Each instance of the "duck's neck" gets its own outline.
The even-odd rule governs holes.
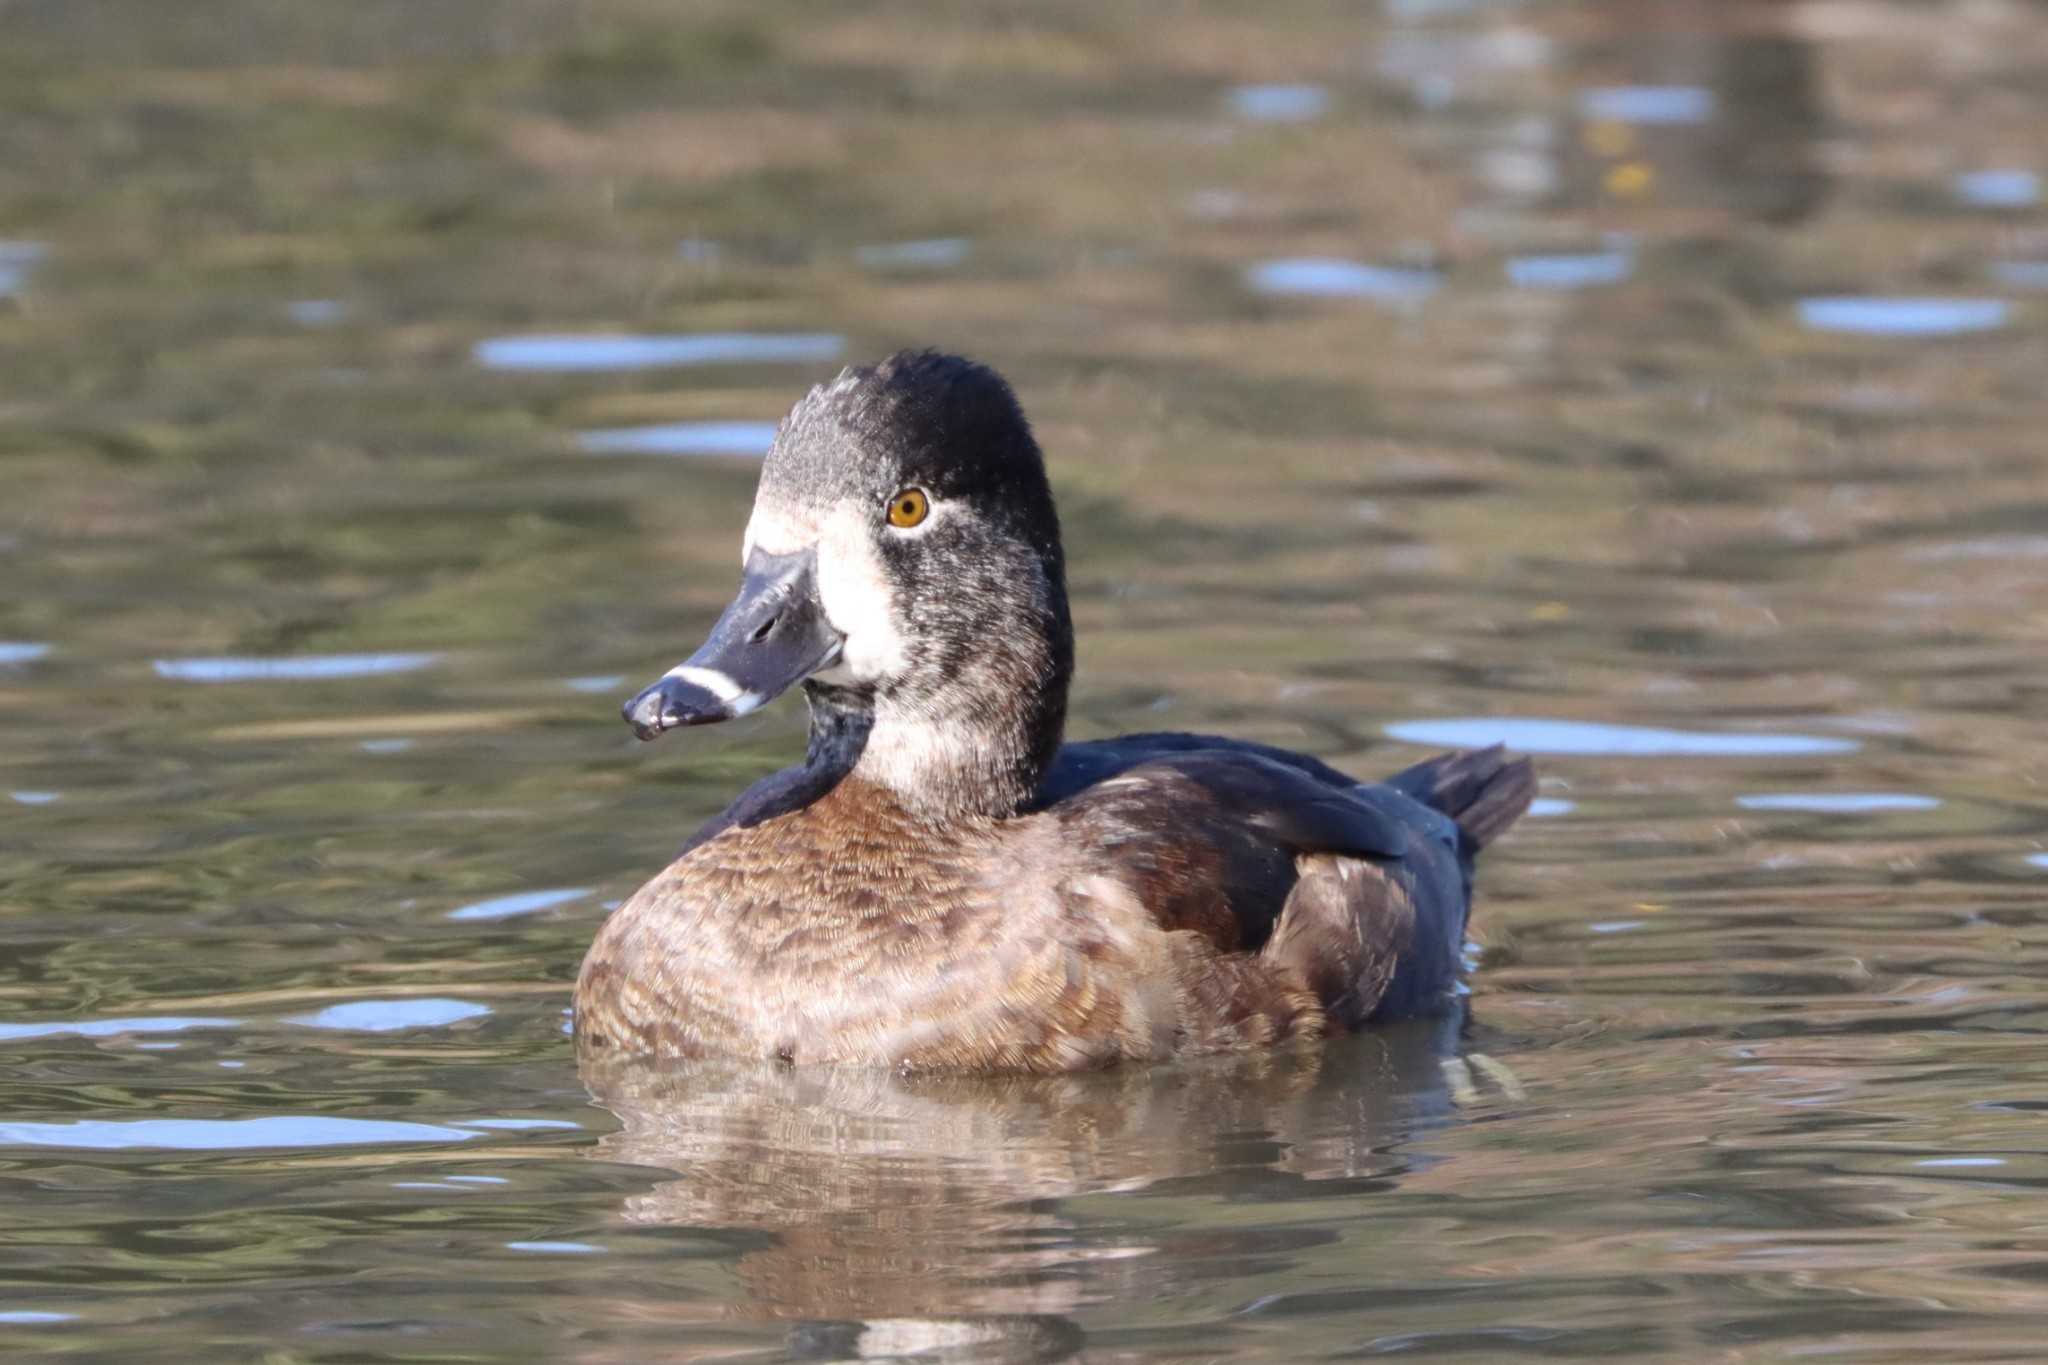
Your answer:
[[[811,684],[808,766],[880,786],[909,812],[935,823],[1009,818],[1032,803],[1062,738],[1069,662],[1048,660],[1028,672],[1034,685],[984,691],[991,679],[963,676],[947,695],[962,698],[959,705],[945,705],[946,697],[930,698],[924,706],[863,690]],[[1001,670],[1014,680],[1019,670]]]

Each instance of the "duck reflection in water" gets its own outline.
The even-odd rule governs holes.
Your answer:
[[[1141,1301],[1278,1266],[1337,1237],[1324,1220],[1305,1228],[1279,1219],[1183,1232],[1161,1181],[1183,1186],[1189,1198],[1286,1201],[1312,1182],[1318,1195],[1383,1191],[1428,1160],[1406,1149],[1416,1135],[1453,1121],[1465,1087],[1496,1088],[1497,1066],[1459,1053],[1462,1010],[1341,1039],[1322,1050],[1259,1052],[1076,1075],[904,1074],[869,1068],[808,1068],[732,1060],[658,1060],[599,1049],[583,1053],[583,1081],[623,1125],[591,1153],[598,1160],[664,1168],[677,1174],[624,1202],[626,1221],[768,1235],[738,1257],[739,1296],[709,1312],[701,1302],[634,1306],[635,1316],[672,1315],[677,1325],[759,1319],[792,1323],[787,1349],[800,1359],[900,1358],[1050,1361],[1074,1358],[1091,1304]],[[1109,1215],[1067,1206],[1076,1197],[1151,1189],[1138,1232],[1130,1210]]]

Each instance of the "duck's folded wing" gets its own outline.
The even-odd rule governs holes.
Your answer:
[[[1455,866],[1455,855],[1442,841],[1456,839],[1448,822],[1397,792],[1327,783],[1314,774],[1243,748],[1190,749],[1148,758],[1067,796],[1051,807],[1076,858],[1125,882],[1161,927],[1199,931],[1222,951],[1256,950],[1266,942],[1300,875],[1299,861],[1306,855],[1327,854],[1398,868],[1428,842]]]

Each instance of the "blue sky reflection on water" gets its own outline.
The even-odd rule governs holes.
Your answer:
[[[2040,177],[2032,171],[2019,169],[1988,169],[1965,173],[1956,177],[1955,186],[1959,198],[1977,207],[2013,209],[2030,207],[2040,202],[2042,194]]]
[[[1736,805],[1748,810],[1823,813],[1830,814],[1869,814],[1904,811],[1926,811],[1939,808],[1942,804],[1939,798],[1911,793],[1847,793],[1810,792],[1743,795],[1736,798]]]
[[[173,680],[206,683],[228,683],[262,681],[312,681],[370,677],[413,672],[433,666],[442,656],[429,652],[353,654],[268,658],[230,657],[155,660],[153,667],[158,676]]]
[[[203,1151],[346,1147],[363,1145],[468,1142],[483,1136],[479,1131],[410,1121],[378,1120],[321,1115],[280,1115],[226,1120],[181,1119],[83,1120],[70,1123],[0,1121],[0,1147],[50,1147],[74,1150],[152,1150]]]
[[[1711,120],[1717,112],[1718,100],[1713,90],[1693,85],[1590,87],[1577,96],[1578,112],[1582,118],[1623,124],[1651,126],[1700,124]]]
[[[1236,87],[1229,94],[1230,105],[1239,116],[1255,122],[1278,123],[1302,123],[1321,118],[1329,111],[1331,100],[1327,88],[1312,84],[1261,84]]]
[[[226,1029],[240,1026],[241,1021],[232,1018],[165,1016],[31,1022],[0,1022],[0,1041],[58,1037],[108,1038],[139,1034],[177,1033],[197,1029]]]
[[[509,894],[467,904],[447,913],[446,919],[462,921],[485,921],[511,918],[534,913],[566,904],[593,894],[591,888],[556,888]]]
[[[1260,262],[1247,268],[1244,276],[1249,287],[1261,294],[1337,298],[1364,298],[1403,308],[1419,306],[1440,288],[1442,281],[1437,272],[1414,268],[1381,266],[1334,258],[1294,258]]]
[[[577,443],[584,451],[597,454],[621,454],[754,457],[765,455],[777,432],[776,422],[678,422],[637,427],[590,430],[577,433]]]
[[[1908,338],[1948,336],[1996,329],[2005,326],[2011,317],[2011,304],[1999,299],[1922,297],[1843,297],[1804,298],[1799,304],[1799,316],[1806,326],[1818,331]]]
[[[39,242],[0,240],[0,297],[18,294],[25,286],[34,270],[48,255],[47,245]]]
[[[844,336],[820,333],[713,333],[693,335],[543,334],[498,337],[478,342],[474,349],[475,361],[486,369],[521,371],[616,371],[720,365],[786,364],[811,365],[839,359],[846,349]]]
[[[1498,743],[1528,754],[1571,755],[1735,757],[1800,756],[1849,753],[1861,746],[1854,740],[1798,734],[1734,731],[1723,733],[1527,717],[1469,717],[1396,722],[1383,727],[1390,738],[1414,744],[1477,747]]]
[[[1619,283],[1627,279],[1634,269],[1634,257],[1626,251],[1606,251],[1595,253],[1536,255],[1511,258],[1505,267],[1510,284],[1518,288],[1564,290],[1588,288]]]
[[[485,1017],[492,1013],[490,1007],[477,1002],[436,998],[402,998],[347,1002],[326,1007],[312,1014],[290,1017],[285,1022],[312,1028],[348,1031],[386,1032],[420,1028],[435,1028]]]

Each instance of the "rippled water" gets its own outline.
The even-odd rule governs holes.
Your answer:
[[[0,1350],[10,1358],[1300,1360],[1371,1355],[1890,1360],[2035,1358],[2048,1305],[2048,743],[2046,167],[2048,11],[2032,3],[1424,3],[1294,7],[804,7],[483,0],[314,6],[18,0],[0,15],[0,1102]],[[1014,377],[1053,461],[1083,638],[1075,733],[1178,726],[1278,741],[1375,773],[1439,746],[1503,738],[1540,757],[1544,799],[1483,869],[1469,1017],[1339,1042],[1308,1065],[1257,1057],[1091,1077],[946,1079],[578,1062],[564,1028],[569,980],[597,922],[729,794],[801,747],[795,707],[638,747],[615,701],[682,656],[728,595],[763,427],[836,365],[911,343],[968,349]]]

